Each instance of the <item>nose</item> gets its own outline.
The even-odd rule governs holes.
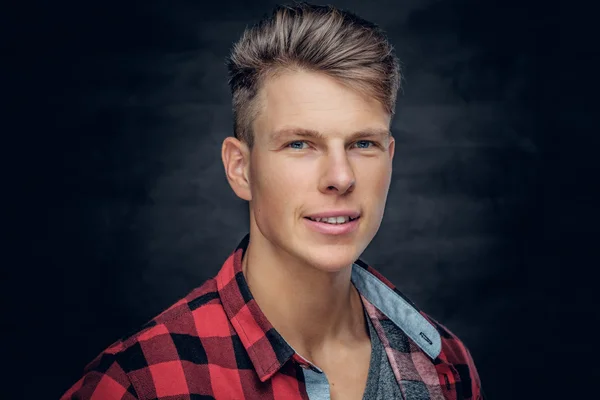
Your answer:
[[[323,159],[323,171],[318,189],[325,194],[335,194],[340,195],[352,192],[355,186],[355,176],[353,168],[348,158],[346,151],[340,151],[342,152],[330,153]]]

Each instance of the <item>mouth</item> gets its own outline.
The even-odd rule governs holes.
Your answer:
[[[304,217],[304,218],[314,222],[318,222],[331,225],[343,225],[357,220],[361,217],[359,216],[355,217],[355,218],[348,216],[340,216],[336,217],[323,218],[315,217],[317,218],[309,217]]]
[[[342,236],[349,235],[356,231],[357,231],[360,221],[360,215],[357,215],[355,218],[347,216],[343,217],[331,217],[325,218],[309,217],[305,217],[306,225],[312,231],[323,235],[332,236]]]

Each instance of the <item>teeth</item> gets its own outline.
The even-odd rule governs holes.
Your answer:
[[[342,224],[348,222],[351,218],[347,216],[339,216],[339,217],[319,218],[309,218],[314,221],[327,223],[332,224]]]

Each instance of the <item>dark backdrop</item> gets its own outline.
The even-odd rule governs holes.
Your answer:
[[[3,328],[7,353],[9,398],[56,398],[80,377],[84,365],[118,338],[148,320],[216,273],[248,228],[247,210],[226,183],[220,158],[221,140],[231,134],[230,98],[224,62],[233,41],[276,3],[268,1],[140,1],[103,1],[24,3],[4,15],[3,32],[7,70],[2,79],[8,113],[4,120],[4,199],[9,201],[4,219],[9,235],[2,269],[13,279],[4,292],[7,315]],[[392,184],[382,228],[363,256],[425,310],[459,335],[472,351],[489,399],[593,398],[593,381],[600,377],[594,351],[597,347],[594,250],[597,237],[597,168],[598,132],[592,129],[595,93],[590,90],[597,63],[591,32],[593,13],[578,8],[574,2],[560,4],[525,1],[427,0],[383,1],[339,1],[333,2],[379,24],[387,31],[402,61],[405,81],[393,125],[397,146]]]

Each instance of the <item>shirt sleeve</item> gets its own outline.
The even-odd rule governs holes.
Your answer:
[[[91,399],[116,400],[138,400],[137,394],[127,375],[117,362],[115,360],[104,370],[96,368],[89,371],[66,392],[59,400],[86,400]]]
[[[480,378],[472,356],[468,349],[465,346],[464,348],[466,355],[466,362],[468,366],[470,372],[472,396],[473,400],[484,400],[484,396],[483,392]]]
[[[452,332],[446,327],[438,322],[429,315],[425,314],[423,315],[436,327],[442,338],[442,351],[444,354],[443,358],[448,362],[454,365],[457,369],[462,381],[465,382],[470,381],[470,396],[466,397],[469,400],[483,400],[485,399],[480,378],[473,358],[469,350],[463,342]]]

